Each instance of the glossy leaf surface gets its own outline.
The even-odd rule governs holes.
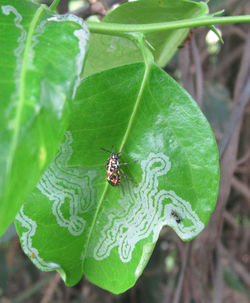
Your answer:
[[[80,77],[88,34],[88,30],[80,19],[73,16],[55,16],[44,6],[40,6],[34,2],[15,0],[11,1],[1,1],[0,6],[0,100],[0,231],[1,235],[14,218],[27,194],[32,191],[39,180],[43,172],[56,154],[64,133],[68,125],[72,97],[80,81]]]
[[[169,224],[183,240],[190,240],[200,233],[207,223],[216,202],[219,172],[217,147],[209,125],[196,103],[172,78],[155,65],[149,70],[145,70],[145,63],[137,63],[113,69],[88,77],[80,85],[73,108],[73,119],[60,150],[51,166],[47,169],[35,191],[28,197],[16,219],[16,226],[25,252],[40,269],[47,270],[58,269],[68,285],[74,285],[84,273],[88,279],[99,286],[115,293],[123,292],[133,285],[142,272],[149,259],[162,227]],[[121,185],[114,188],[106,182],[105,164],[109,154],[99,148],[112,149],[112,144],[118,151],[122,150],[122,158],[120,162],[132,162],[123,166]]]
[[[163,0],[159,1],[151,0],[141,0],[139,1],[125,3],[109,13],[103,20],[103,22],[134,24],[138,24],[155,23],[179,20],[189,18],[199,17],[208,13],[208,6],[203,2],[196,2],[185,0]],[[90,50],[88,60],[85,69],[85,76],[113,67],[138,61],[142,61],[141,54],[133,42],[126,38],[96,34],[92,34],[90,41]],[[189,30],[187,29],[175,30],[151,33],[146,35],[147,41],[152,45],[155,50],[153,53],[157,64],[164,67],[177,50],[178,47],[186,36]]]

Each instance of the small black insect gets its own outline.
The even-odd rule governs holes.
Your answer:
[[[180,216],[175,212],[177,211],[172,210],[171,212],[171,216],[172,216],[176,219],[176,223],[178,223],[178,225],[181,221],[181,220]]]

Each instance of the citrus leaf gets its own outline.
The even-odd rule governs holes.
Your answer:
[[[134,63],[102,72],[86,78],[79,87],[73,109],[73,119],[55,160],[43,175],[37,187],[24,204],[15,221],[24,251],[38,267],[44,270],[58,269],[68,285],[74,285],[84,273],[90,281],[114,293],[120,293],[133,286],[147,264],[162,227],[166,225],[170,225],[183,240],[191,240],[201,232],[207,223],[216,203],[219,171],[217,146],[208,122],[191,96],[168,75],[155,65],[145,69],[144,63]],[[112,149],[112,144],[117,151],[122,151],[122,162],[128,162],[121,173],[121,184],[116,187],[110,186],[106,180],[105,164],[109,154],[99,148]]]
[[[54,16],[50,10],[33,2],[13,0],[14,1],[1,1],[0,10],[0,89],[1,93],[0,114],[0,234],[2,234],[14,218],[27,194],[31,192],[41,177],[43,172],[54,157],[57,151],[65,131],[68,126],[72,97],[80,81],[80,77],[88,34],[87,28],[80,19],[74,16]]]
[[[198,3],[186,0],[163,0],[159,1],[151,0],[142,0],[138,1],[130,2],[121,5],[107,15],[102,22],[133,24],[138,24],[155,23],[180,20],[188,18],[192,18],[204,16],[208,13],[208,6],[203,2]],[[138,61],[142,61],[141,53],[131,40],[126,38],[111,36],[96,34],[91,34],[90,45],[90,50],[84,73],[88,75],[113,67]],[[164,67],[176,52],[178,47],[188,34],[189,29],[179,29],[175,30],[151,33],[146,35],[146,39],[155,50],[153,52],[156,62],[159,66]]]

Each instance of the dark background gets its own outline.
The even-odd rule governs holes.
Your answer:
[[[0,239],[0,303],[16,303],[20,302],[33,303],[75,303],[79,302],[96,303],[148,303],[207,303],[245,303],[249,302],[250,276],[250,227],[249,223],[250,205],[250,192],[249,188],[250,172],[250,106],[249,102],[250,88],[250,40],[249,23],[219,26],[224,40],[224,46],[218,42],[209,42],[208,29],[203,27],[194,29],[188,39],[165,69],[171,75],[191,93],[207,117],[212,127],[219,146],[221,174],[220,188],[217,206],[207,227],[195,240],[185,243],[180,240],[173,230],[167,227],[163,229],[153,254],[148,265],[134,287],[120,295],[113,295],[93,285],[84,278],[74,287],[66,287],[58,274],[42,272],[35,268],[21,250],[19,241],[12,226],[4,237]],[[60,13],[66,13],[71,7],[78,16],[85,18],[94,14],[101,18],[112,5],[124,1],[106,0],[89,0],[84,3],[77,0],[61,0],[59,7]],[[225,9],[225,15],[250,14],[250,3],[246,0],[211,0],[209,6],[211,12]],[[78,4],[78,8],[71,5]]]

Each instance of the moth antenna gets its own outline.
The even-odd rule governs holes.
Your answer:
[[[106,152],[110,153],[112,152],[104,148],[99,148],[102,150]]]

